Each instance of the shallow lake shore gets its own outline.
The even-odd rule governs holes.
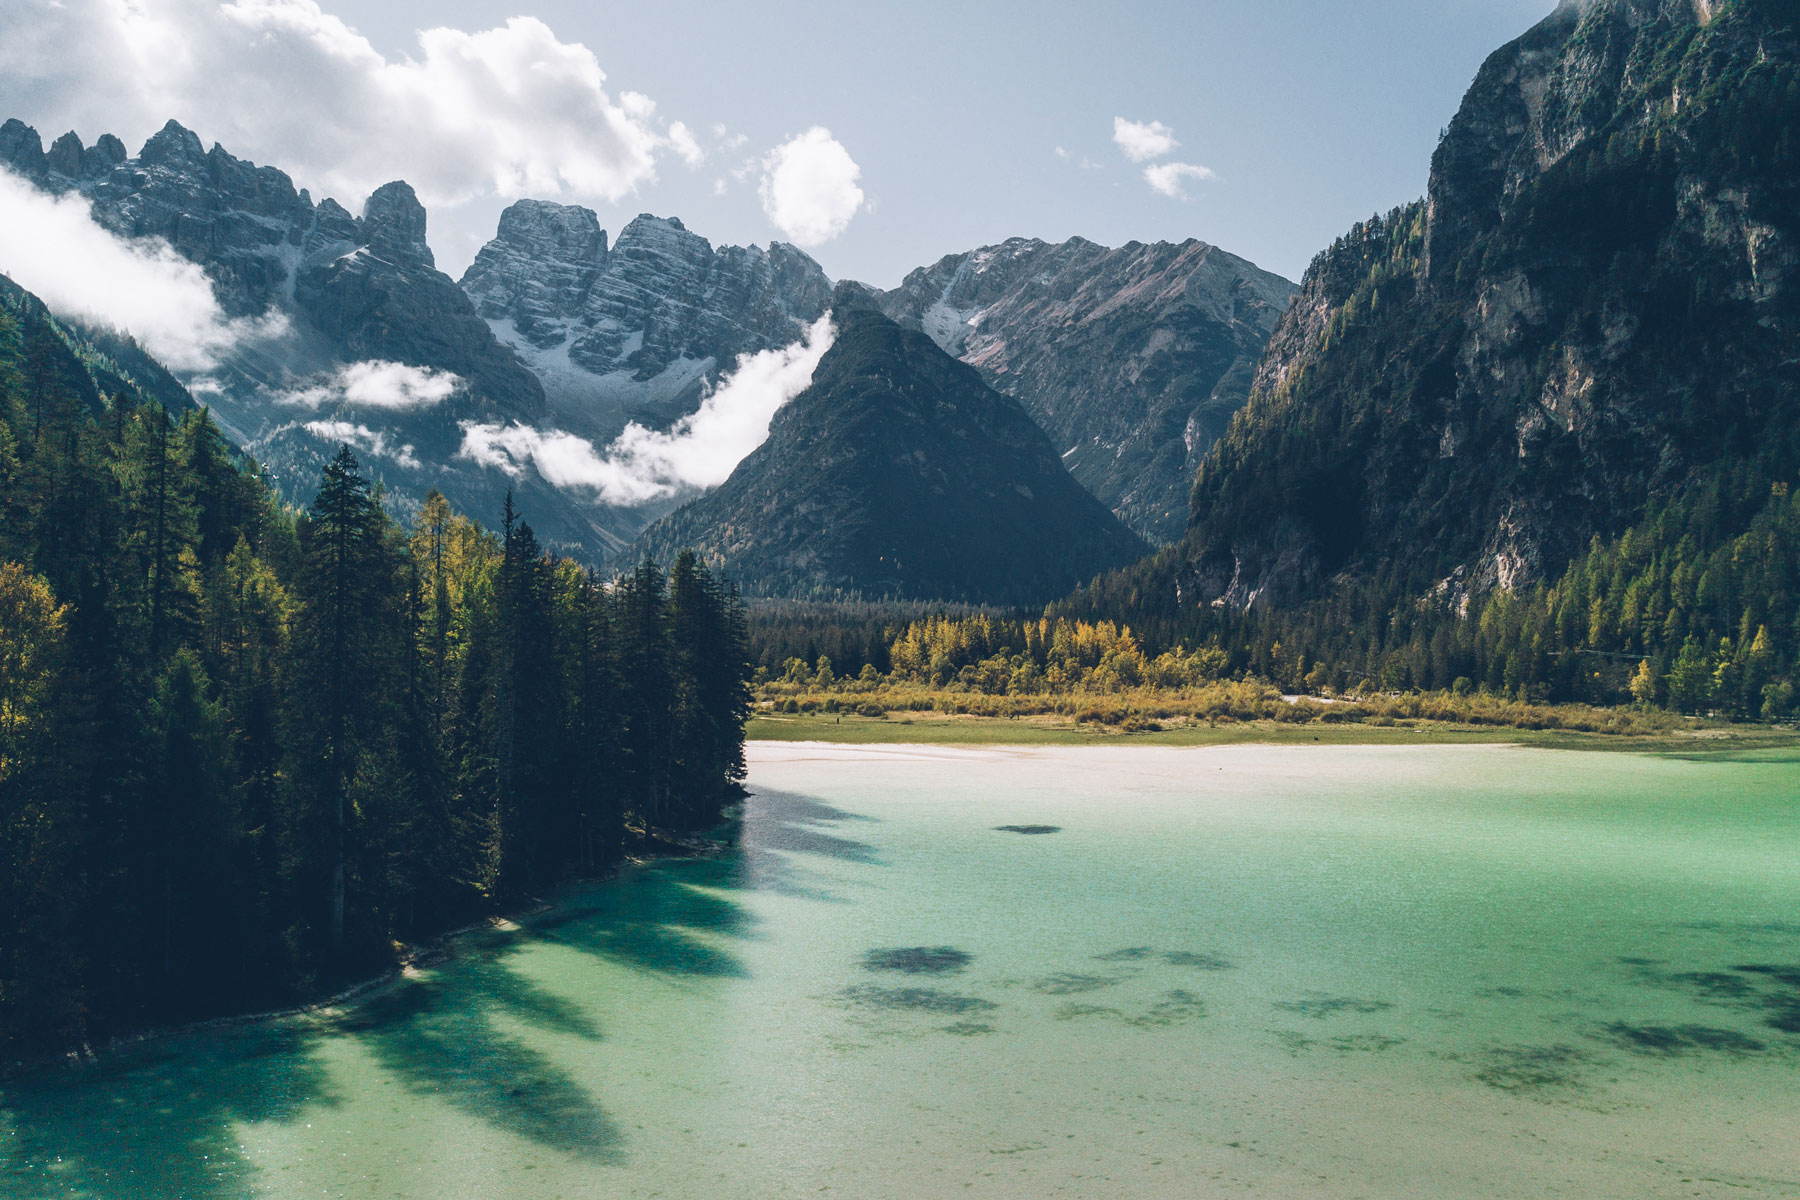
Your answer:
[[[1007,718],[923,712],[870,717],[853,714],[759,714],[749,723],[747,734],[752,742],[815,742],[876,745],[1157,746],[1302,745],[1521,745],[1550,749],[1722,755],[1800,750],[1800,731],[1790,727],[1703,724],[1667,733],[1622,735],[1421,721],[1388,723],[1295,724],[1273,721],[1168,724],[1156,731],[1129,732],[1057,716]]]

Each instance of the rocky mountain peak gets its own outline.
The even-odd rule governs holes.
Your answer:
[[[744,354],[793,344],[825,310],[831,284],[815,261],[794,247],[716,247],[676,219],[641,213],[627,224],[610,246],[592,210],[540,202],[519,202],[504,213],[495,237],[484,247],[460,282],[484,318],[543,378],[559,419],[591,436],[610,439],[630,420],[660,427],[695,409],[711,382]]]
[[[46,154],[46,166],[51,170],[70,177],[80,177],[83,173],[83,161],[85,148],[79,135],[72,131],[57,138]]]
[[[1710,23],[1718,6],[1703,0],[1565,0],[1551,16],[1493,55],[1482,66],[1434,156],[1427,200],[1428,229],[1423,271],[1433,277],[1496,226],[1510,202],[1542,174],[1598,136],[1624,136],[1647,127],[1662,116],[1655,108],[1621,109],[1622,104],[1651,65],[1639,53],[1648,43],[1666,44]]]
[[[10,118],[0,128],[0,162],[26,178],[33,178],[42,173],[44,153],[41,137],[34,128],[15,118]]]
[[[581,305],[609,255],[607,237],[592,209],[533,200],[520,200],[503,211],[495,238],[483,247],[461,282],[485,319],[511,323],[513,334],[536,349],[552,349],[569,339],[565,319]]]
[[[148,139],[138,156],[143,163],[179,169],[191,167],[204,170],[205,150],[198,136],[171,118],[162,129]]]
[[[362,227],[364,244],[377,256],[399,264],[435,268],[435,260],[427,242],[427,213],[411,186],[403,181],[394,181],[384,185],[375,191],[365,204]]]
[[[598,263],[607,253],[607,235],[600,226],[596,212],[586,207],[526,199],[511,204],[501,215],[495,240],[499,245],[545,253],[559,260]]]

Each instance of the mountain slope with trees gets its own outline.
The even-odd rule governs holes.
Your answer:
[[[617,860],[630,836],[711,826],[740,776],[749,666],[743,616],[732,590],[689,556],[664,573],[649,563],[609,588],[576,564],[547,556],[507,501],[499,533],[484,532],[431,492],[410,529],[394,523],[348,447],[339,447],[306,511],[283,507],[256,467],[233,454],[208,414],[133,345],[58,322],[33,297],[0,279],[0,1061],[167,1022],[293,1000],[391,963],[397,942],[421,938]]]
[[[1216,636],[1251,666],[1289,680],[1430,687],[1470,686],[1605,699],[1647,698],[1760,714],[1768,686],[1778,714],[1799,652],[1791,491],[1800,454],[1800,176],[1795,127],[1800,118],[1800,6],[1789,0],[1596,0],[1567,4],[1485,64],[1435,155],[1428,199],[1360,225],[1316,260],[1259,369],[1249,405],[1200,470],[1185,541],[1072,602],[1069,611],[1130,612],[1166,637]],[[1712,678],[1703,690],[1676,679]]]
[[[753,594],[806,598],[933,599],[990,603],[1040,603],[1140,554],[1145,545],[1070,476],[1047,439],[1016,402],[988,388],[973,369],[949,356],[924,334],[905,330],[875,311],[838,305],[838,338],[816,370],[811,386],[776,414],[767,442],[743,461],[723,486],[651,526],[632,552],[661,558],[690,547]]]

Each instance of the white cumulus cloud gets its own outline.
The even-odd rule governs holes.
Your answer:
[[[334,371],[327,381],[279,395],[278,400],[284,403],[314,407],[339,403],[352,407],[399,410],[429,407],[449,398],[463,385],[463,380],[454,373],[433,368],[422,368],[389,361],[375,360],[348,364]]]
[[[1122,117],[1115,117],[1113,139],[1128,160],[1139,163],[1166,156],[1180,145],[1170,127],[1159,121],[1145,123],[1135,122]]]
[[[6,170],[0,168],[0,271],[43,300],[54,312],[129,332],[151,354],[176,371],[203,372],[218,365],[218,357],[245,339],[278,336],[286,327],[279,316],[248,321],[226,319],[203,269],[181,257],[162,239],[122,239],[94,222],[86,201],[78,196],[54,197]]]
[[[1215,173],[1206,167],[1182,162],[1172,162],[1152,165],[1144,169],[1144,177],[1152,189],[1165,196],[1178,199],[1186,197],[1184,182],[1188,180],[1199,182],[1216,178]]]
[[[0,108],[56,130],[74,125],[90,139],[106,130],[139,140],[173,117],[239,155],[280,166],[317,191],[338,196],[351,206],[385,181],[405,177],[428,204],[449,205],[496,193],[502,197],[574,195],[618,201],[655,178],[657,155],[670,150],[691,162],[698,146],[686,125],[663,126],[651,99],[633,92],[612,93],[596,55],[585,45],[561,41],[543,21],[521,15],[487,30],[424,29],[412,54],[390,57],[315,0],[62,0],[46,3],[25,2],[30,18],[7,20],[8,70],[0,79]]]
[[[396,445],[386,435],[359,424],[334,420],[304,422],[302,428],[324,441],[334,444],[346,444],[369,455],[388,459],[407,469],[420,469],[422,465],[412,444]]]
[[[674,150],[690,168],[696,168],[704,162],[706,154],[689,128],[682,121],[673,121],[668,128],[668,140]]]
[[[759,192],[764,211],[772,223],[794,242],[805,247],[818,246],[842,234],[864,205],[865,195],[858,183],[862,171],[843,145],[824,127],[815,127],[775,148],[761,163],[762,177]]]
[[[554,487],[589,490],[606,502],[623,505],[640,504],[722,484],[738,464],[766,440],[772,419],[780,408],[806,388],[834,336],[829,314],[813,324],[803,340],[787,347],[741,357],[732,373],[702,403],[699,409],[664,433],[632,424],[602,452],[587,440],[559,430],[540,431],[525,426],[464,422],[464,441],[457,456],[519,476],[531,465]]]

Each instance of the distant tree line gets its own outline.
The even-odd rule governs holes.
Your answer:
[[[1553,578],[1524,591],[1493,590],[1468,602],[1432,594],[1399,563],[1341,579],[1328,596],[1283,609],[1243,612],[1179,607],[1171,595],[1145,587],[1146,575],[1120,572],[1057,608],[1062,614],[1127,614],[1146,646],[1190,645],[1216,648],[1226,659],[1226,674],[1259,676],[1298,691],[1477,692],[1526,701],[1634,704],[1692,714],[1715,713],[1740,719],[1786,720],[1795,716],[1800,672],[1800,498],[1789,479],[1793,461],[1780,446],[1700,480],[1614,540],[1595,538],[1588,550]]]
[[[824,688],[848,679],[1011,696],[1192,689],[1223,679],[1260,679],[1297,693],[1457,693],[1524,702],[1626,705],[1752,720],[1788,720],[1800,712],[1800,502],[1788,446],[1777,445],[1695,483],[1614,540],[1595,538],[1587,551],[1550,580],[1521,591],[1494,590],[1468,599],[1434,592],[1403,563],[1374,564],[1310,603],[1247,612],[1179,606],[1155,560],[1108,577],[1037,618],[965,610],[927,615],[872,606],[854,613],[765,610],[756,629],[759,664],[789,650],[782,661],[758,667],[758,681]]]
[[[254,466],[235,457],[204,410],[175,415],[121,378],[117,397],[93,385],[109,372],[41,310],[0,304],[0,1059],[140,1027],[300,998],[392,962],[397,943],[427,936],[616,861],[636,838],[711,827],[741,778],[750,668],[744,613],[732,589],[686,554],[666,573],[648,562],[614,584],[544,553],[508,501],[498,533],[484,531],[432,494],[410,529],[397,526],[347,447],[327,467],[308,511],[283,508]]]

